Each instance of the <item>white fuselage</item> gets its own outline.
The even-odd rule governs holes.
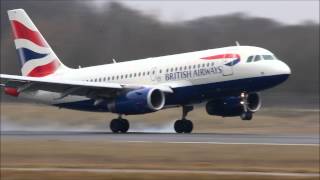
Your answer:
[[[289,75],[290,71],[289,67],[281,61],[276,59],[247,62],[248,56],[263,55],[270,55],[274,56],[271,52],[263,48],[248,46],[235,46],[180,54],[157,57],[131,61],[83,68],[75,69],[67,71],[59,71],[51,76],[67,80],[71,80],[95,82],[104,82],[109,83],[111,82],[132,85],[140,84],[149,85],[166,85],[173,89],[187,87],[207,85],[224,82],[232,82],[239,80],[255,78],[261,78],[261,82],[266,80],[262,77],[271,77],[279,75]],[[86,98],[74,96],[69,96],[63,99],[57,99],[58,93],[52,93],[41,91],[36,92],[25,92],[23,97],[32,97],[32,99],[37,99],[50,104],[57,104],[85,100]],[[238,54],[241,61],[234,65],[229,66],[224,65],[231,62],[237,57],[229,57],[225,56],[220,58],[212,59],[202,59],[208,57],[227,54]],[[270,84],[247,91],[257,91],[271,87],[278,84],[278,82],[270,82]],[[182,102],[176,102],[178,105]],[[174,102],[169,104],[176,104]],[[253,83],[251,86],[255,86]],[[192,103],[194,100],[190,100]]]

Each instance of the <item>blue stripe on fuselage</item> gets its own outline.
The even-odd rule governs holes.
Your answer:
[[[173,89],[174,93],[166,95],[166,105],[175,105],[194,104],[203,102],[217,97],[236,96],[245,91],[248,92],[255,92],[270,88],[275,86],[285,81],[290,75],[285,74],[283,75],[279,75],[267,76],[251,78],[242,79],[220,82],[206,84],[175,88]],[[96,111],[94,112],[108,111],[106,102],[98,106],[94,106],[94,100],[87,100],[81,101],[67,103],[57,104],[55,105],[57,106],[65,108],[81,110],[86,111]]]

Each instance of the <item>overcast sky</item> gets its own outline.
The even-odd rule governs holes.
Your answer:
[[[155,0],[149,1],[143,0],[141,1],[136,0],[132,1],[120,1],[133,9],[138,9],[144,13],[155,16],[165,21],[171,22],[185,20],[189,20],[201,17],[215,15],[220,15],[238,12],[243,12],[253,16],[272,18],[288,24],[296,24],[304,21],[309,20],[319,23],[319,0],[303,0],[299,1],[295,0],[278,1],[274,0],[264,1],[256,1],[250,0],[244,1],[238,0],[230,1],[232,0],[220,1],[215,0],[211,1],[178,1],[180,0],[172,1],[159,1]],[[100,5],[107,3],[109,1],[101,0],[96,0],[89,3],[98,9],[104,7]]]

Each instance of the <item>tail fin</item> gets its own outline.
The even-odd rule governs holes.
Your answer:
[[[10,20],[14,37],[14,42],[20,59],[22,75],[24,76],[41,77],[47,76],[53,74],[59,70],[69,69],[61,63],[61,62],[37,28],[23,9],[8,10],[9,21]]]

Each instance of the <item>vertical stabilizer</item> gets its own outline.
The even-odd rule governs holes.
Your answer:
[[[20,59],[22,76],[42,77],[50,75],[55,73],[59,70],[67,70],[68,68],[62,64],[62,63],[51,48],[47,41],[43,37],[40,32],[23,9],[8,10],[9,21],[10,20],[14,37],[14,42]]]

